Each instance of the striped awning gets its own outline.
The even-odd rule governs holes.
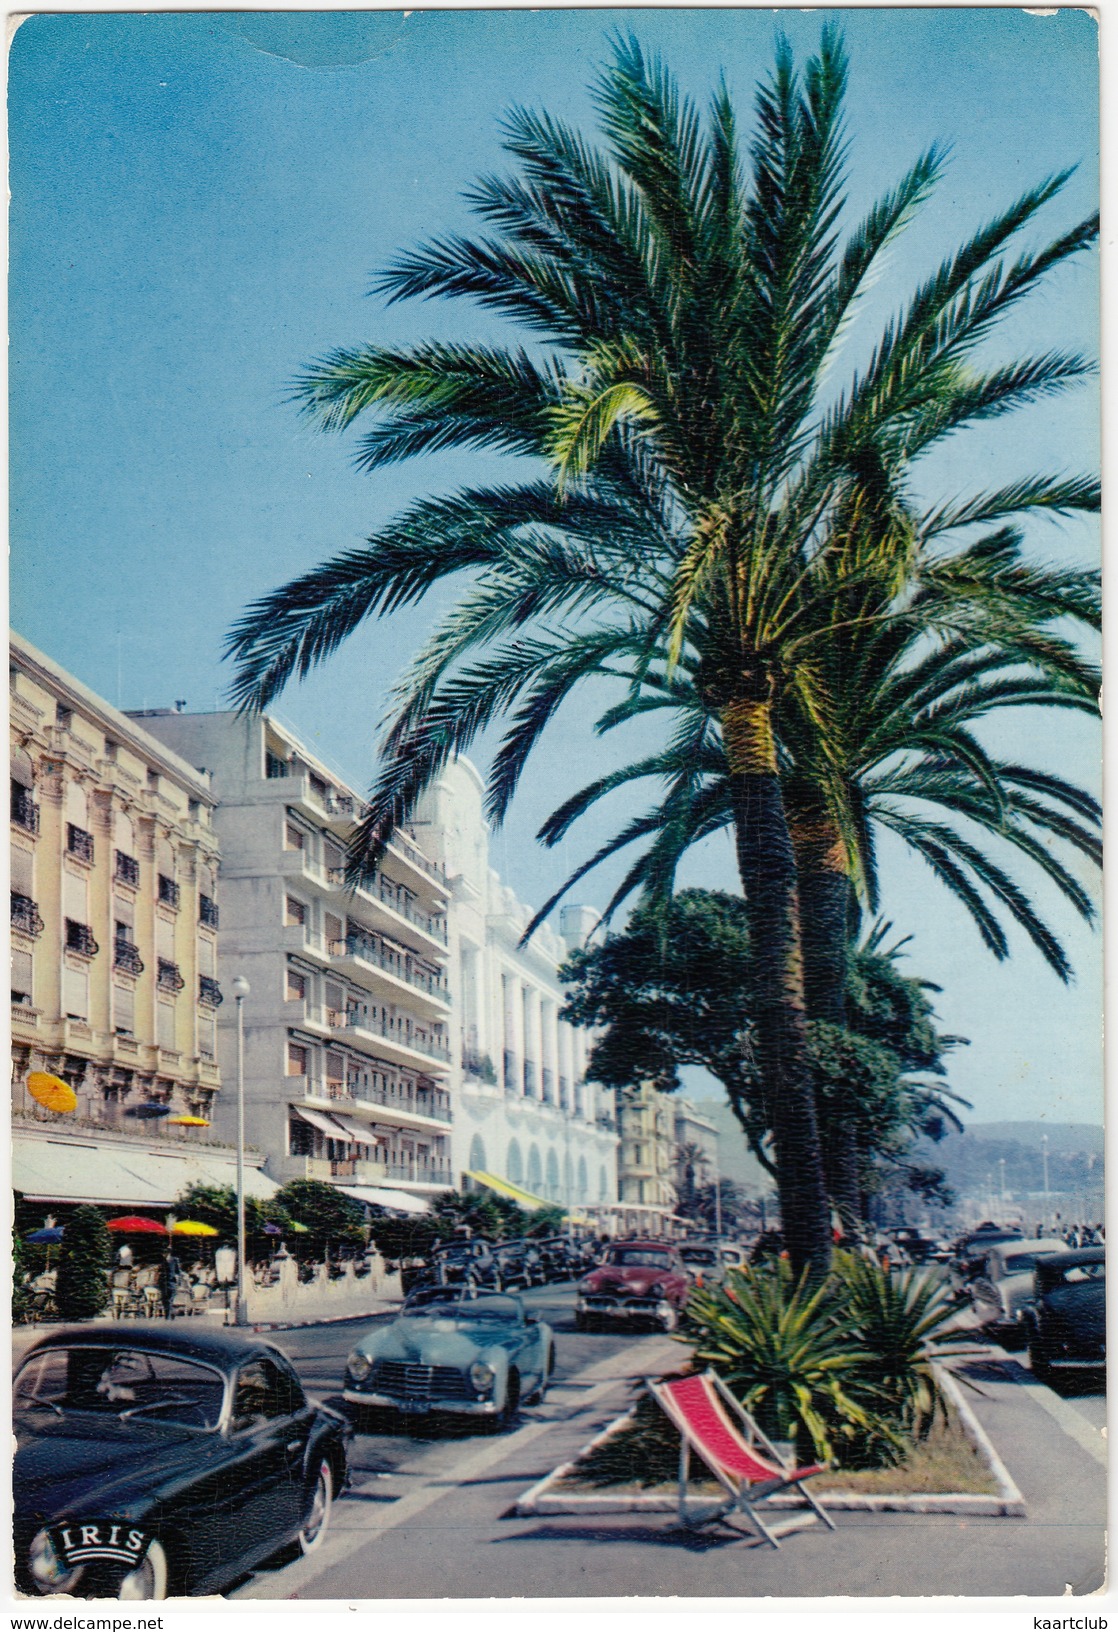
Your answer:
[[[469,1171],[466,1176],[477,1183],[515,1201],[523,1207],[534,1210],[552,1205],[553,1204],[506,1180],[485,1172]]]

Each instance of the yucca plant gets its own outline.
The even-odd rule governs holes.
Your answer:
[[[693,1291],[686,1310],[686,1334],[694,1343],[694,1358],[714,1367],[771,1438],[794,1443],[797,1462],[807,1460],[807,1442],[819,1460],[849,1464],[867,1459],[886,1460],[903,1452],[904,1436],[876,1401],[874,1388],[866,1379],[875,1358],[840,1318],[832,1281],[812,1286],[808,1270],[796,1278],[788,1261],[780,1260],[768,1265],[728,1271],[722,1287]]]
[[[860,1373],[886,1411],[907,1431],[924,1436],[945,1404],[934,1366],[935,1358],[950,1352],[946,1347],[962,1330],[953,1324],[961,1302],[937,1270],[913,1268],[892,1273],[855,1253],[836,1252],[834,1263],[834,1284],[840,1299],[847,1331],[864,1352]]]

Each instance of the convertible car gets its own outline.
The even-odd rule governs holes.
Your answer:
[[[349,1425],[340,1414],[308,1403],[297,1375],[283,1353],[264,1341],[231,1333],[164,1330],[154,1325],[123,1338],[101,1326],[58,1330],[42,1338],[27,1352],[14,1384],[14,1505],[17,1585],[27,1592],[141,1600],[216,1593],[288,1545],[310,1552],[322,1543],[334,1499],[346,1483]]]
[[[347,1359],[343,1390],[345,1401],[357,1408],[392,1408],[410,1417],[446,1412],[489,1420],[496,1428],[510,1425],[522,1400],[527,1404],[542,1399],[554,1368],[554,1343],[551,1328],[526,1311],[520,1298],[509,1294],[487,1294],[468,1287],[421,1289],[408,1298],[399,1317],[388,1326],[374,1329],[363,1338]]]

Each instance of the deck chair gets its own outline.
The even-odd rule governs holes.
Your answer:
[[[736,1400],[716,1374],[710,1371],[669,1382],[646,1381],[651,1394],[680,1433],[678,1508],[681,1522],[690,1527],[722,1518],[734,1512],[742,1512],[764,1540],[778,1549],[780,1529],[801,1528],[802,1518],[779,1527],[766,1523],[757,1510],[779,1492],[794,1489],[830,1530],[837,1527],[815,1497],[807,1489],[803,1481],[825,1470],[825,1463],[789,1468],[747,1410]],[[706,1509],[697,1513],[688,1506],[688,1483],[692,1448],[725,1488],[726,1496],[704,1504]]]

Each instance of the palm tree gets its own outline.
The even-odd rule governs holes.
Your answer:
[[[934,149],[923,156],[839,248],[834,228],[842,207],[845,61],[838,33],[829,26],[800,83],[785,45],[758,96],[758,126],[746,175],[728,95],[716,95],[706,126],[660,66],[623,41],[598,88],[608,154],[548,118],[517,110],[507,121],[507,144],[523,175],[480,182],[472,201],[496,237],[440,240],[400,259],[377,286],[390,296],[465,295],[522,324],[546,346],[528,351],[446,343],[337,352],[307,371],[297,393],[328,429],[374,412],[358,461],[367,469],[441,447],[487,447],[552,457],[560,486],[550,497],[555,531],[535,532],[547,496],[509,490],[516,525],[493,520],[501,495],[472,495],[473,522],[447,508],[437,542],[417,539],[418,510],[366,552],[354,551],[254,606],[234,631],[241,700],[260,707],[291,676],[327,656],[363,616],[417,598],[444,572],[473,567],[477,583],[407,678],[386,739],[386,761],[352,855],[354,869],[368,867],[450,751],[515,702],[518,711],[494,772],[498,815],[532,745],[571,686],[600,671],[633,677],[665,638],[671,665],[694,639],[694,686],[721,730],[742,885],[751,920],[759,1052],[772,1088],[785,1229],[794,1260],[822,1268],[829,1252],[827,1205],[804,1049],[805,1008],[795,858],[782,792],[773,715],[794,673],[806,694],[813,665],[803,580],[837,535],[835,521],[869,457],[905,465],[953,430],[1058,389],[1086,372],[1081,358],[1054,353],[985,373],[972,362],[975,345],[1048,271],[1094,242],[1098,222],[1085,221],[1038,252],[999,258],[1067,179],[1053,176],[978,231],[922,285],[844,394],[825,397],[819,382],[873,264],[930,190],[942,163]],[[600,482],[632,487],[634,471],[656,526],[674,545],[649,559],[620,536],[568,548],[575,508],[593,509]],[[1075,507],[1084,486],[1048,479],[1002,508]],[[512,634],[498,661],[450,673],[468,648]],[[615,588],[630,610],[618,618]]]

